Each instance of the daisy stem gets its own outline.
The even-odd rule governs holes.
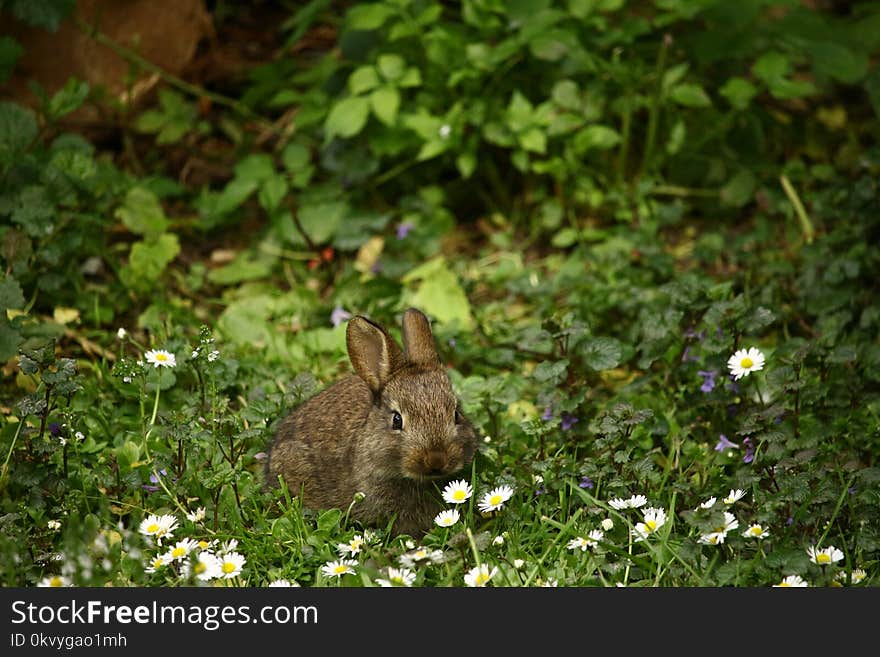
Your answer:
[[[764,406],[766,405],[764,401],[762,393],[756,377],[753,377],[753,382],[761,405]]]
[[[466,527],[466,534],[472,551],[474,555],[476,566],[479,567],[481,566],[479,551],[477,547],[470,527]]]

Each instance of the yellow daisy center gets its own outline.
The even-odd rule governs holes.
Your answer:
[[[476,575],[475,579],[475,583],[479,585],[486,583],[489,579],[488,575],[482,572],[481,572]]]
[[[158,568],[162,566],[164,561],[160,558],[156,558],[158,559],[154,560],[153,565],[154,568]]]
[[[754,526],[756,527],[752,527],[750,531],[753,536],[758,536],[762,534],[763,530],[761,526]]]
[[[225,561],[222,566],[222,571],[226,574],[232,573],[236,570],[236,566],[233,562],[229,561]]]
[[[154,533],[158,531],[160,526],[156,523],[151,523],[153,524],[148,525],[146,529],[148,533]]]
[[[784,581],[783,581],[777,586],[782,587],[790,587],[792,586],[788,583]]]
[[[494,506],[494,505],[498,505],[502,503],[503,501],[503,497],[499,494],[497,494],[490,497],[490,504]]]
[[[334,572],[337,574],[344,574],[348,572],[349,568],[347,565],[339,565],[334,568]]]
[[[198,544],[199,548],[204,549],[208,547],[208,542],[204,540],[202,540],[198,542]]]
[[[158,361],[164,362],[168,360],[168,358],[166,354],[159,353],[155,355],[155,359]]]
[[[62,587],[63,583],[62,579],[58,576],[55,576],[51,578],[49,583],[51,587]]]
[[[657,524],[655,520],[646,520],[644,524],[648,532],[652,532],[656,530],[657,526]]]
[[[754,363],[752,359],[748,357],[744,357],[741,361],[740,365],[742,366],[740,367],[747,369],[753,367]]]
[[[825,564],[831,562],[831,556],[826,553],[818,553],[816,556],[816,562],[820,564]]]
[[[460,489],[453,492],[453,499],[457,501],[463,501],[465,498],[466,492]]]
[[[418,550],[413,555],[415,559],[422,559],[426,558],[427,554],[426,551],[422,550]]]
[[[196,574],[200,574],[204,572],[207,568],[206,564],[202,562],[198,562],[194,567],[194,571]]]
[[[185,548],[181,547],[175,547],[172,551],[171,555],[175,558],[185,556],[186,552]]]

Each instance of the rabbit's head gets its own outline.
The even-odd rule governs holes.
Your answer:
[[[356,373],[362,378],[372,392],[373,400],[365,434],[371,442],[367,447],[369,465],[377,475],[420,482],[447,477],[460,470],[472,460],[477,442],[476,432],[461,412],[449,378],[439,359],[428,319],[418,310],[410,309],[405,312],[402,323],[403,350],[383,328],[358,315],[348,322],[346,337],[349,356]]]

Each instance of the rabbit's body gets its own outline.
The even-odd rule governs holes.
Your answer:
[[[359,491],[365,498],[352,506],[352,517],[366,523],[383,522],[395,515],[395,531],[414,535],[427,530],[440,507],[436,486],[471,462],[476,445],[476,432],[460,412],[448,377],[439,360],[427,319],[418,310],[407,310],[403,323],[404,350],[379,326],[360,316],[351,320],[347,328],[347,346],[356,374],[338,381],[297,408],[279,426],[266,466],[268,484],[274,484],[280,475],[293,495],[302,494],[303,506],[313,509],[334,508],[347,509]]]

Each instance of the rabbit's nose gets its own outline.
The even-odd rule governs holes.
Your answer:
[[[445,451],[435,450],[430,450],[425,454],[424,461],[427,471],[435,473],[442,472],[446,467],[448,463],[448,456]]]

